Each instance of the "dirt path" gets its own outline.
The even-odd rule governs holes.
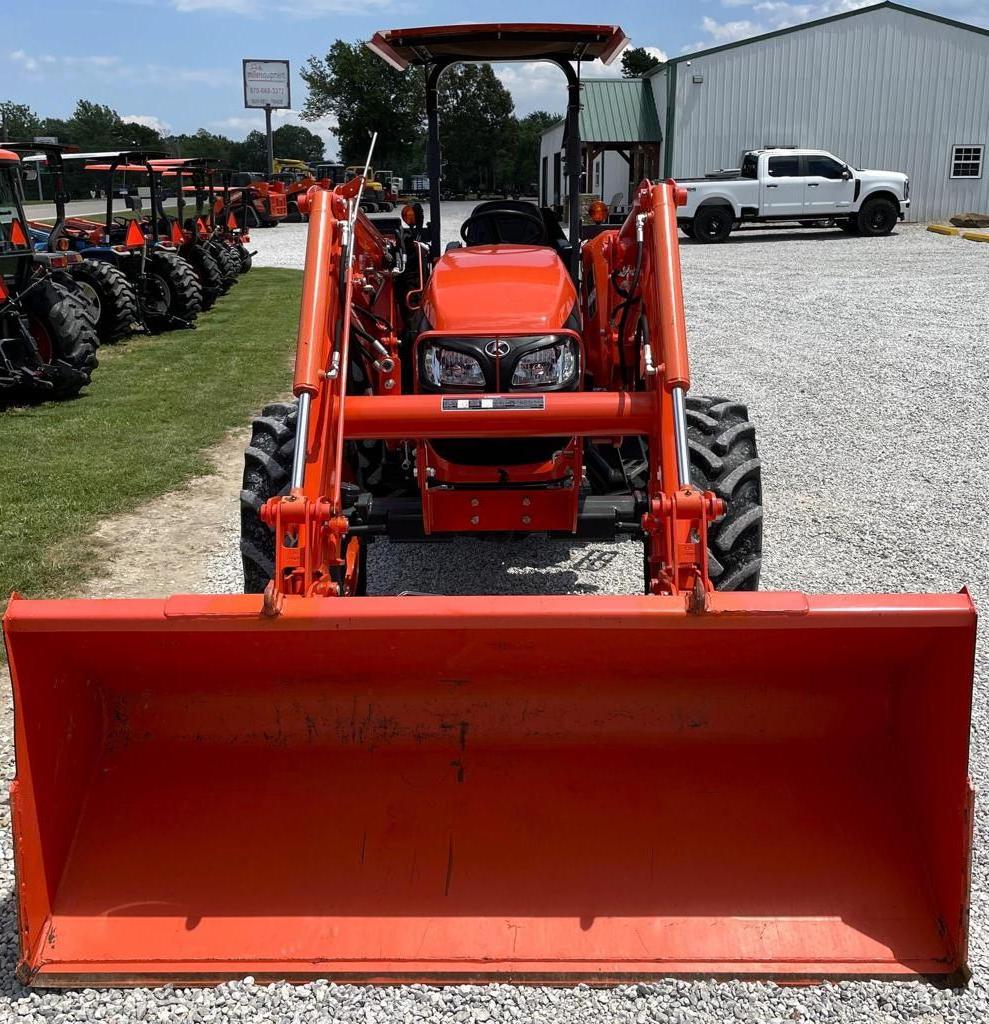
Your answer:
[[[235,509],[243,470],[243,453],[250,431],[243,427],[229,433],[223,441],[205,453],[216,469],[215,473],[194,478],[184,486],[155,499],[133,511],[104,520],[91,536],[91,541],[100,550],[98,574],[91,578],[71,596],[88,597],[158,597],[178,593],[205,592],[208,560],[217,552]]]

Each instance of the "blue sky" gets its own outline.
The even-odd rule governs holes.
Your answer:
[[[122,115],[170,131],[191,131],[202,126],[238,139],[264,122],[262,113],[242,109],[241,58],[289,58],[293,72],[292,105],[300,109],[306,92],[296,73],[310,54],[323,54],[334,38],[365,39],[378,28],[474,21],[620,22],[634,45],[653,48],[658,55],[674,55],[863,6],[871,0],[700,0],[604,4],[581,0],[545,0],[539,5],[508,0],[482,4],[436,0],[111,0],[1,0],[5,11],[2,47],[6,68],[0,98],[26,103],[43,116],[66,116],[80,97],[111,105]],[[497,69],[521,114],[539,108],[561,111],[565,96],[559,72],[548,65],[513,65]],[[989,28],[989,0],[928,0],[924,9]],[[335,149],[331,122],[309,126],[325,136],[330,157]],[[281,112],[276,123],[299,122],[297,111]],[[618,74],[616,69],[593,68],[590,74]]]

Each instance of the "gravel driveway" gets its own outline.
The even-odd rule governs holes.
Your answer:
[[[720,247],[685,243],[682,249],[687,316],[692,345],[694,391],[745,400],[759,431],[766,504],[765,588],[811,591],[953,591],[966,584],[983,607],[989,599],[989,531],[986,527],[989,418],[989,248],[907,226],[886,239],[851,238],[837,231],[745,232]],[[920,983],[846,983],[795,989],[766,984],[673,981],[603,990],[493,987],[366,989],[326,984],[259,987],[249,980],[212,989],[32,995],[12,983],[15,929],[7,804],[0,805],[0,1021],[9,1008],[24,1019],[199,1021],[245,1020],[629,1022],[704,1024],[736,1019],[761,1022],[981,1022],[989,1019],[989,856],[986,840],[988,796],[979,804],[973,881],[971,982],[965,990],[945,991]],[[637,544],[562,544],[532,539],[516,545],[464,541],[430,549],[379,544],[371,548],[370,573],[373,591],[636,593],[641,580]],[[305,227],[287,225],[253,234],[257,265],[302,266]],[[975,784],[988,793],[986,634],[980,631],[972,762]],[[234,590],[239,584],[235,507],[232,503],[226,540],[207,568],[213,589]],[[467,204],[446,204],[448,239]],[[3,761],[12,770],[9,737],[1,737]]]

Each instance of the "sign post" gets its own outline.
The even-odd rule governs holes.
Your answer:
[[[245,109],[264,109],[265,114],[267,178],[273,175],[273,143],[271,119],[273,109],[291,109],[290,88],[290,71],[289,60],[243,59],[244,99]]]

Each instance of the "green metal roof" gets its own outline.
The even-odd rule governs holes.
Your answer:
[[[581,141],[585,143],[601,143],[660,142],[662,137],[651,86],[643,80],[638,79],[585,79],[582,83],[582,104],[579,123]]]

